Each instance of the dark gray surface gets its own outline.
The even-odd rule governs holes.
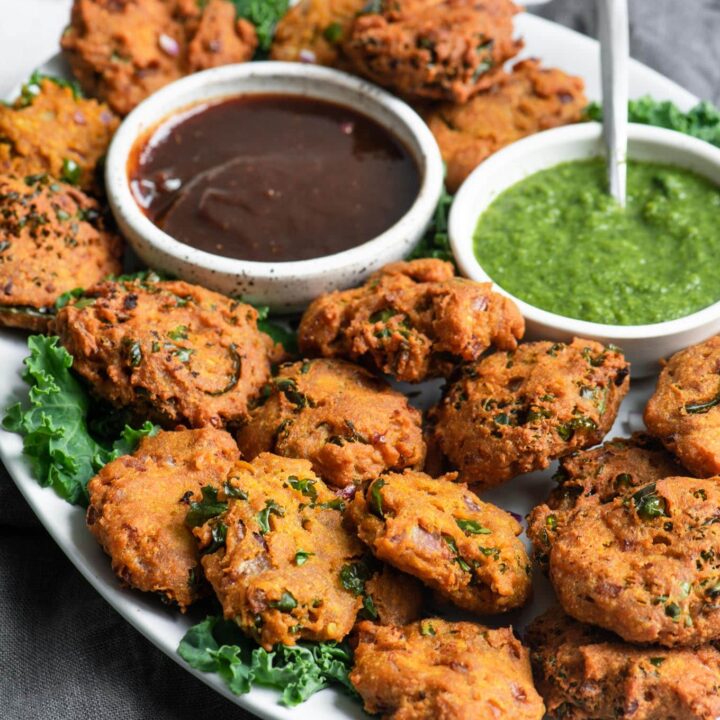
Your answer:
[[[123,621],[83,579],[40,526],[4,471],[0,468],[0,717],[7,720],[158,720],[210,718],[214,720],[237,719],[249,717],[182,670]],[[630,0],[632,55],[680,83],[697,95],[720,102],[720,0]],[[594,31],[593,3],[589,0],[556,0],[539,9],[538,13],[592,35]]]
[[[701,98],[720,103],[720,0],[629,0],[631,55],[672,79]],[[537,14],[564,24],[596,38],[595,3],[590,0],[554,0],[534,10]]]

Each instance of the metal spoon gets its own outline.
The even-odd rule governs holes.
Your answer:
[[[629,29],[627,0],[598,0],[599,35],[601,50],[602,95],[603,105],[603,135],[606,152],[609,192],[621,206],[625,206],[626,196],[627,150],[628,61],[629,57]]]

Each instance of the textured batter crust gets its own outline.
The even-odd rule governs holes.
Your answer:
[[[380,627],[367,623],[361,623],[354,667],[349,678],[362,698],[367,711],[389,720],[541,720],[544,714],[543,702],[534,688],[528,653],[509,628],[491,629],[475,624],[431,618],[405,626]]]
[[[599,443],[613,424],[621,401],[629,389],[629,366],[620,350],[576,337],[571,344],[543,342],[523,344],[513,353],[494,353],[463,369],[461,377],[449,386],[440,404],[431,411],[431,442],[437,446],[452,467],[458,470],[462,481],[485,488],[494,486],[520,474],[546,468],[552,460]]]
[[[365,585],[365,592],[372,602],[376,615],[375,620],[384,625],[403,625],[417,620],[422,617],[425,598],[425,590],[422,584],[415,578],[407,574],[399,572],[391,566],[382,563]]]
[[[63,35],[61,44],[70,62],[74,74],[88,94],[104,100],[119,114],[124,115],[153,92],[188,73],[224,64],[244,62],[251,59],[257,46],[257,38],[253,24],[237,18],[234,4],[225,0],[208,0],[203,7],[195,0],[75,0],[70,25]]]
[[[668,649],[656,646],[636,647],[623,642],[611,634],[574,621],[555,608],[534,621],[528,630],[526,638],[531,648],[531,658],[537,686],[546,703],[549,718],[555,720],[714,720],[720,716],[720,652],[713,646],[705,645],[695,649]]]
[[[181,423],[194,427],[231,425],[247,417],[249,404],[270,377],[270,339],[257,329],[257,313],[254,308],[198,286],[179,281],[158,282],[135,280],[102,283],[89,289],[84,296],[60,310],[55,321],[55,329],[63,345],[74,358],[73,370],[87,381],[93,393],[117,406],[131,408],[143,419],[148,417],[169,427]]]
[[[362,558],[362,545],[342,525],[343,504],[312,471],[309,461],[284,458],[264,452],[251,463],[239,462],[231,472],[229,482],[232,494],[220,493],[229,503],[229,510],[194,531],[200,540],[205,573],[222,605],[225,617],[234,620],[242,630],[268,649],[277,643],[292,645],[301,640],[342,640],[352,628],[364,597],[363,581],[369,574]]]
[[[656,389],[645,410],[645,422],[649,432],[662,440],[668,449],[677,455],[683,465],[694,474],[703,478],[720,474],[720,336],[715,336],[704,342],[686,349],[674,355],[661,372]]]
[[[370,479],[385,471],[421,467],[425,456],[425,446],[422,436],[420,412],[410,406],[406,398],[387,384],[364,369],[341,360],[319,360],[302,361],[283,366],[263,391],[249,423],[238,433],[238,441],[244,458],[250,460],[261,452],[270,452],[289,457],[305,458],[311,461],[315,472],[332,485],[343,487]]]
[[[119,121],[104,103],[77,97],[71,87],[48,78],[26,85],[23,93],[11,106],[0,105],[0,174],[9,174],[23,178],[29,175],[48,173],[56,178],[69,180],[86,191],[97,190],[101,185],[95,169],[105,153]]]
[[[434,479],[424,473],[407,471],[403,474],[389,473],[370,483],[364,491],[358,491],[348,509],[348,519],[376,557],[417,578],[438,592],[440,596],[460,607],[479,614],[500,612],[521,606],[527,601],[531,590],[531,569],[524,547],[518,537],[522,529],[512,516],[495,506],[485,503],[451,476]]]
[[[207,429],[161,432],[155,437],[143,439],[135,452],[107,464],[88,484],[90,502],[87,513],[87,526],[111,558],[113,569],[120,579],[129,586],[143,591],[158,593],[166,602],[175,603],[183,610],[209,589],[203,580],[196,543],[184,524],[190,503],[200,500],[202,487],[220,488],[239,453],[231,436],[222,430]]]
[[[24,179],[0,175],[0,325],[46,331],[54,310],[54,304],[60,295],[76,288],[94,284],[109,274],[119,272],[122,243],[119,237],[107,230],[97,203],[78,189],[43,175],[28,177]]]
[[[299,345],[304,353],[332,357],[344,357],[359,361],[400,380],[419,382],[432,377],[448,375],[458,363],[477,360],[490,346],[513,351],[524,332],[524,320],[512,301],[492,291],[490,283],[477,283],[456,277],[451,264],[433,258],[391,264],[374,273],[364,285],[356,289],[334,292],[321,296],[311,303],[304,315],[299,330]]]
[[[536,560],[542,565],[546,565],[549,551],[558,532],[562,532],[568,517],[577,506],[584,502],[608,502],[619,496],[631,494],[639,487],[666,477],[682,475],[684,470],[665,449],[659,441],[643,433],[636,433],[630,439],[619,438],[609,441],[594,449],[576,452],[560,460],[560,467],[555,476],[558,486],[554,488],[546,502],[534,508],[528,517],[527,535],[534,544]]]
[[[310,61],[324,65],[344,68],[347,64],[341,50],[342,43],[346,40],[353,21],[367,4],[367,0],[302,0],[290,8],[277,25],[270,52],[271,59],[282,61]]]
[[[668,647],[700,644],[720,638],[720,479],[703,480],[671,476],[649,484],[607,503],[581,503],[568,518],[562,531],[557,534],[549,555],[549,574],[561,604],[567,613],[579,620],[612,630],[628,642],[661,644]]]
[[[464,105],[445,103],[433,108],[425,118],[439,145],[447,168],[446,183],[450,192],[455,192],[472,170],[491,154],[514,141],[540,131],[582,120],[587,101],[584,92],[584,84],[581,78],[569,75],[557,69],[542,68],[538,60],[532,59],[518,62],[509,73],[502,72],[493,86],[476,95]]]
[[[409,99],[448,100],[457,103],[467,102],[474,94],[491,86],[497,79],[504,63],[522,49],[522,42],[513,38],[513,16],[519,9],[509,0],[489,0],[479,3],[474,0],[385,0],[379,3],[379,11],[359,15],[342,47],[355,71]]]

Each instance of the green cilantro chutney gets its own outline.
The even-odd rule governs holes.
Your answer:
[[[690,171],[666,165],[629,161],[627,206],[624,210],[607,194],[605,163],[600,158],[564,163],[532,175],[500,194],[480,217],[474,237],[476,257],[493,281],[510,293],[534,306],[568,317],[601,323],[627,325],[656,323],[685,316],[720,300],[720,187]]]

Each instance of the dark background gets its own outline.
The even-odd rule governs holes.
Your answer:
[[[239,720],[250,716],[204,686],[170,660],[121,619],[72,566],[36,520],[4,470],[0,466],[0,717],[9,720],[121,720],[195,720],[199,717],[221,720]],[[720,102],[720,0],[629,0],[631,21],[631,54],[703,98]],[[537,10],[539,14],[591,35],[595,34],[594,4],[589,0],[555,0]]]

